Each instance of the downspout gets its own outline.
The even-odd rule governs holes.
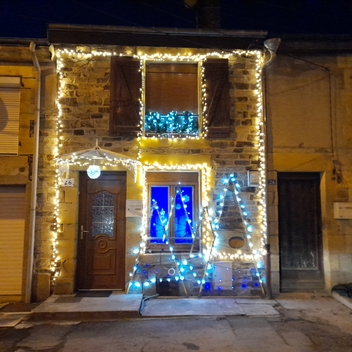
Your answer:
[[[272,38],[264,41],[264,46],[269,52],[269,58],[265,62],[263,66],[262,73],[262,82],[263,102],[263,132],[266,140],[265,145],[265,160],[268,161],[267,148],[268,143],[266,127],[267,127],[267,120],[266,97],[266,79],[265,70],[272,62],[276,56],[276,52],[281,42],[281,38]],[[265,258],[266,278],[266,299],[272,299],[271,269],[271,257],[270,244],[268,241],[268,233],[266,237],[265,248],[267,253]],[[268,203],[267,206],[268,209]]]
[[[36,95],[35,112],[34,135],[34,145],[32,169],[32,183],[31,192],[30,215],[30,232],[28,248],[27,275],[25,297],[25,302],[30,304],[31,300],[33,279],[34,255],[35,232],[36,222],[37,191],[38,166],[39,148],[39,136],[41,96],[41,70],[35,50],[36,44],[31,41],[29,48],[31,54],[34,67],[36,71],[37,89]]]
[[[264,41],[264,46],[267,50],[269,52],[269,56],[265,61],[262,70],[262,82],[263,102],[262,100],[263,106],[263,131],[265,138],[265,158],[266,162],[268,162],[267,147],[268,143],[267,132],[267,117],[266,94],[266,69],[272,62],[275,58],[276,56],[276,52],[281,42],[281,38],[271,38]],[[266,239],[266,245],[268,242],[268,236]]]

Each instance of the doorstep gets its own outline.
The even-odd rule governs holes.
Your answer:
[[[156,296],[143,298],[143,294],[129,294],[113,293],[108,297],[78,297],[74,295],[53,295],[33,310],[28,319],[33,320],[72,320],[76,321],[85,320],[110,320],[122,318],[165,317],[194,316],[268,316],[274,317],[280,315],[273,306],[277,303],[273,300],[236,298],[232,297],[208,297],[200,298],[164,297]]]
[[[328,299],[327,295],[304,293],[283,294],[272,300],[254,298],[228,297],[205,297],[199,298],[169,297],[157,296],[145,297],[141,294],[126,294],[113,291],[108,297],[88,297],[76,295],[53,295],[34,309],[27,315],[26,320],[69,320],[73,321],[96,320],[111,320],[125,318],[138,318],[194,316],[221,316],[280,317],[277,308],[279,304],[285,309],[307,309],[315,302]]]
[[[236,298],[232,297],[183,298],[177,297],[171,298],[160,298],[154,299],[144,299],[141,311],[142,317],[164,317],[197,316],[246,316],[269,317],[278,317],[279,313],[273,306],[277,303],[273,300]]]
[[[140,309],[143,297],[143,294],[122,294],[119,292],[113,292],[107,297],[78,297],[75,295],[52,295],[45,301],[32,311],[29,317],[30,320],[108,320],[122,318],[135,318],[140,317]]]
[[[340,302],[350,309],[352,310],[352,298],[351,298],[347,296],[343,296],[336,292],[332,292],[332,297],[333,297]]]
[[[285,293],[273,300],[238,297],[205,297],[199,298],[193,297],[189,298],[179,297],[152,296],[143,298],[143,294],[126,294],[119,292],[113,292],[107,297],[77,297],[77,295],[53,295],[41,304],[36,303],[34,309],[24,312],[13,310],[6,312],[0,311],[0,327],[13,327],[23,320],[28,321],[40,321],[44,320],[65,321],[109,320],[129,318],[168,318],[184,316],[231,316],[264,317],[279,317],[280,307],[286,310],[309,310],[323,306],[330,305],[329,300],[335,299],[352,309],[351,299],[346,299],[335,294],[331,295],[318,293]]]

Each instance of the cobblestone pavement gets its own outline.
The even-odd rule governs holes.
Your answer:
[[[272,306],[279,314],[266,316],[250,315],[243,316],[235,315],[212,316],[144,317],[136,319],[122,319],[111,321],[36,321],[24,320],[14,327],[0,328],[0,352],[9,352],[41,351],[48,352],[130,351],[143,352],[213,351],[217,352],[238,351],[245,352],[256,351],[285,352],[332,351],[343,352],[352,351],[352,310],[330,296],[309,295],[302,299],[286,299],[282,297],[276,300]]]

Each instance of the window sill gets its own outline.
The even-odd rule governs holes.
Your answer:
[[[167,133],[146,133],[143,135],[147,138],[159,138],[178,139],[182,139],[186,138],[193,139],[199,139],[201,138],[199,134],[199,133],[194,134],[180,133],[169,133],[165,132]]]
[[[157,244],[150,244],[147,248],[146,250],[147,254],[165,254],[169,255],[172,253],[176,253],[186,252],[189,254],[192,244],[188,244],[172,245],[171,246],[174,250],[171,252],[169,248],[171,247],[169,245]],[[193,248],[193,252],[198,252],[199,248],[199,246],[195,244]]]

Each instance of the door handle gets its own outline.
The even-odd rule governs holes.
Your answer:
[[[80,239],[84,239],[83,238],[84,233],[89,233],[89,231],[85,230],[84,231],[84,227],[85,226],[81,225],[80,230]]]

